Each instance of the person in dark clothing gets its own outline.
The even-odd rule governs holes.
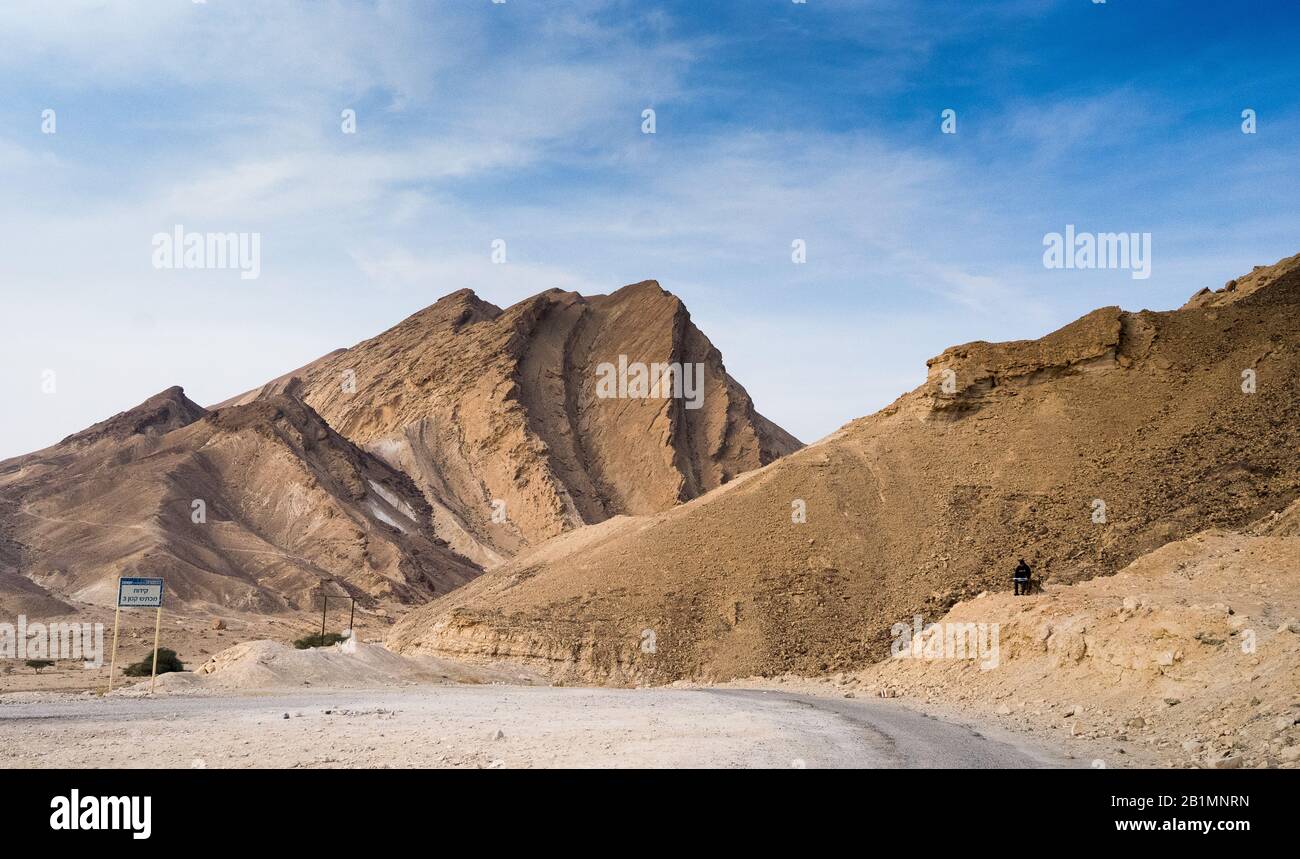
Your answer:
[[[1014,595],[1028,595],[1031,582],[1031,570],[1029,566],[1023,558],[1021,558],[1013,573],[1013,581]]]

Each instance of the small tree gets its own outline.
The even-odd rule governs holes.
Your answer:
[[[185,671],[184,666],[173,650],[159,647],[157,658],[157,674]],[[136,677],[147,677],[152,675],[154,654],[151,649],[141,661],[130,665],[123,669],[123,673],[127,676]]]
[[[45,659],[29,659],[24,663],[38,674],[39,674],[42,669],[50,667],[55,664],[53,661]]]

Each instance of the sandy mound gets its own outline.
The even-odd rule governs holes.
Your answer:
[[[984,590],[1004,591],[1020,555],[1050,583],[1069,583],[1116,572],[1155,548],[1214,526],[1237,530],[1300,495],[1300,341],[1297,260],[1288,260],[1254,276],[1263,285],[1240,302],[1166,312],[1099,310],[1037,341],[956,346],[930,361],[930,381],[875,415],[854,422],[828,438],[668,513],[613,522],[596,538],[548,548],[545,556],[520,558],[402,619],[387,640],[399,652],[515,658],[563,679],[630,683],[837,671],[871,664],[889,653],[889,627],[918,613],[932,617]]]
[[[299,650],[268,639],[236,645],[215,655],[194,671],[165,674],[158,678],[156,690],[174,693],[263,691],[312,688],[335,689],[438,683],[502,683],[532,685],[538,682],[536,675],[518,670],[504,671],[463,666],[431,658],[407,657],[392,653],[381,645],[345,642],[331,647]],[[148,681],[125,689],[123,694],[141,694],[148,691]]]

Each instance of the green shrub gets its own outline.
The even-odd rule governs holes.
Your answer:
[[[312,634],[299,639],[295,640],[294,645],[296,649],[306,649],[324,647],[330,646],[347,640],[347,636],[337,633],[327,633],[323,634]]]
[[[29,659],[24,663],[29,667],[33,669],[36,673],[40,673],[42,669],[50,667],[54,665],[54,661],[43,659]]]
[[[157,674],[185,671],[184,666],[173,650],[159,647],[157,659]],[[123,669],[124,675],[133,677],[150,676],[153,672],[153,652],[151,649],[141,661],[130,665]]]

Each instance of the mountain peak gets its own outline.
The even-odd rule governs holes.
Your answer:
[[[160,435],[193,423],[207,414],[206,410],[186,397],[181,386],[172,386],[147,399],[138,405],[63,439],[59,445],[93,443],[105,438],[123,439],[133,435]]]
[[[464,326],[479,322],[495,319],[501,315],[502,309],[478,296],[472,289],[462,288],[441,297],[433,304],[418,311],[390,330],[408,328],[413,325],[424,326],[448,326],[454,331],[458,331]]]
[[[470,288],[462,288],[442,296],[435,301],[435,304],[452,303],[462,303],[480,300],[475,291]]]
[[[301,395],[336,432],[409,473],[436,505],[445,532],[457,550],[487,566],[572,528],[621,514],[659,511],[695,497],[801,446],[797,441],[758,414],[745,390],[727,374],[719,352],[692,323],[681,301],[650,279],[589,297],[559,289],[547,290],[501,309],[465,289],[450,293],[392,328],[303,373]],[[608,397],[597,385],[603,367],[616,365],[622,355],[632,362],[697,367],[676,393]],[[501,500],[511,513],[501,522],[484,499]]]
[[[613,292],[610,297],[627,297],[641,295],[676,297],[670,291],[664,290],[658,281],[653,279],[649,279],[626,285]]]
[[[658,281],[654,279],[648,279],[629,284],[622,287],[615,292],[655,289],[665,293]]]

